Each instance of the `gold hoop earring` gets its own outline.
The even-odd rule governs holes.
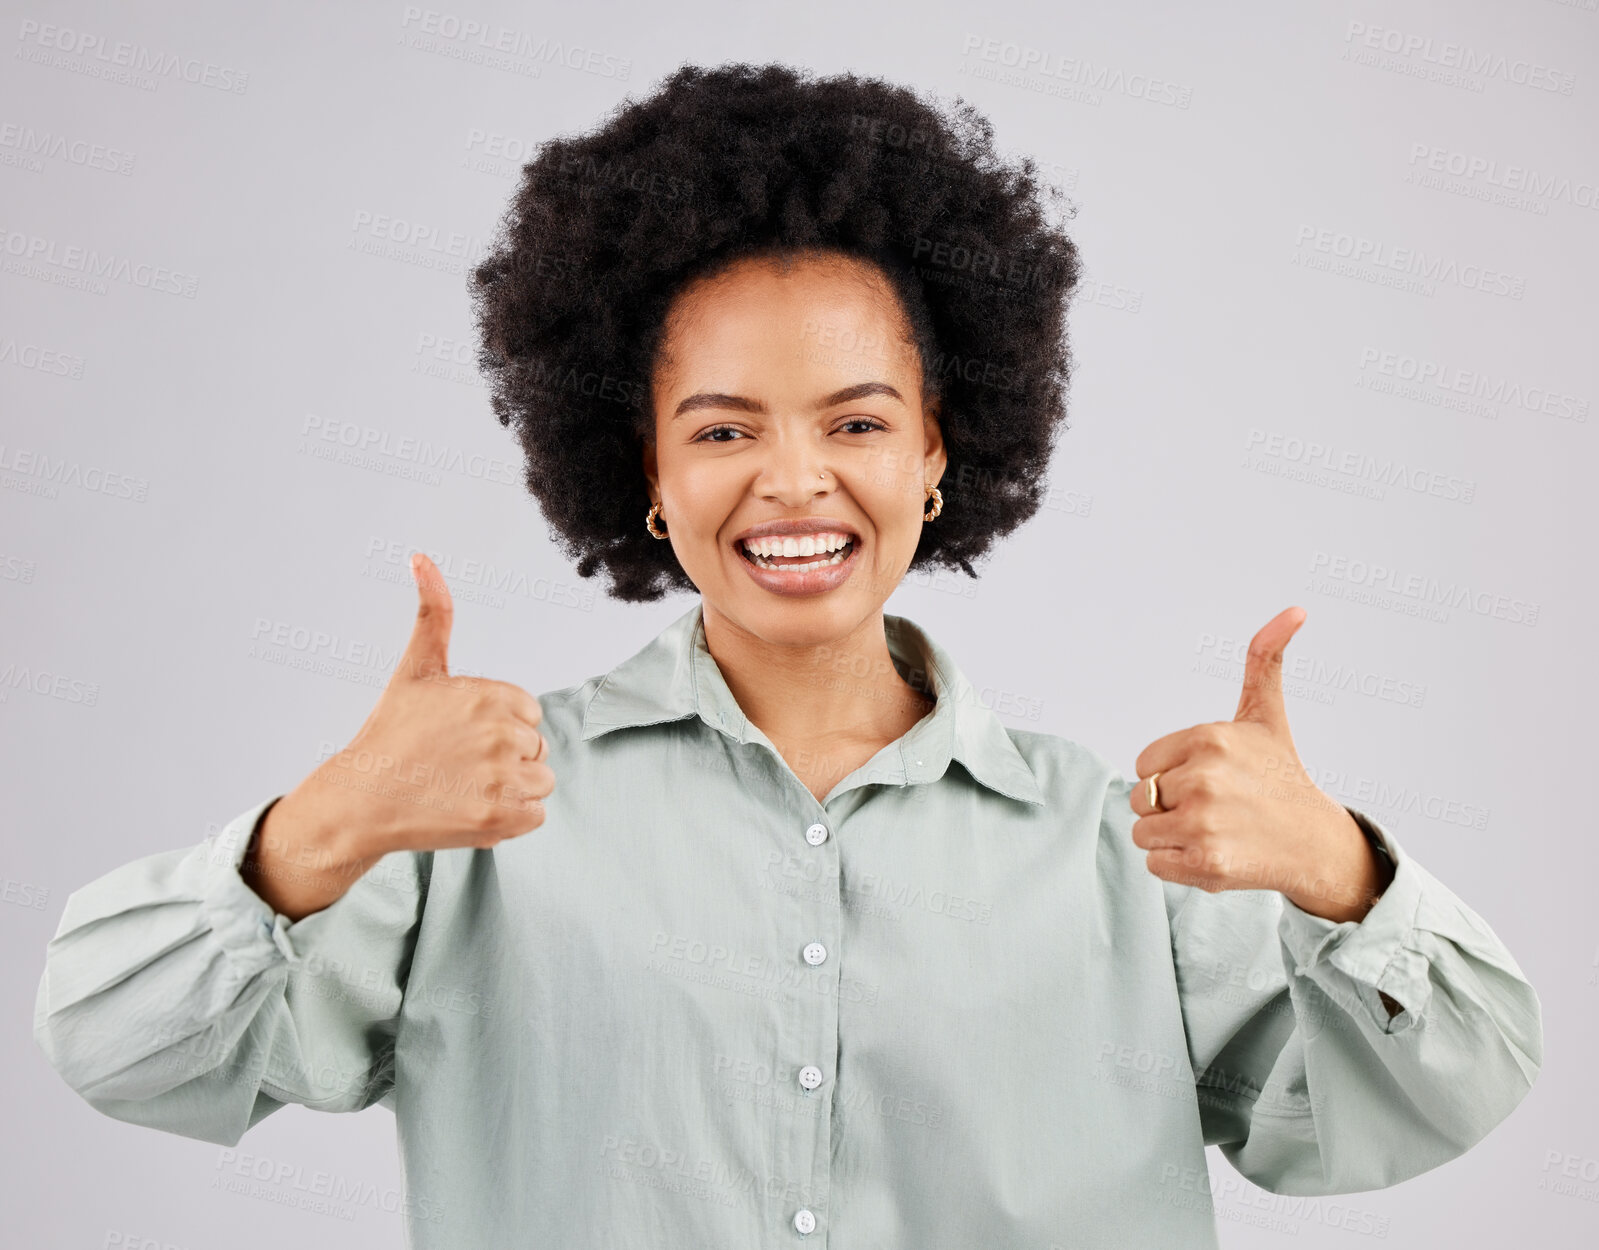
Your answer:
[[[943,504],[941,493],[938,488],[932,487],[927,498],[934,502],[931,510],[923,514],[924,521],[930,521],[934,519],[940,514]]]
[[[660,513],[661,503],[657,501],[650,509],[646,516],[646,527],[648,531],[654,538],[663,539],[668,537],[667,533],[659,531],[656,527],[655,522]]]

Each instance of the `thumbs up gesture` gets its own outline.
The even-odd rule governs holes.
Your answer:
[[[543,717],[537,699],[511,683],[450,673],[448,655],[454,605],[442,577],[427,555],[411,557],[420,602],[409,642],[375,707],[344,751],[330,757],[268,811],[254,842],[260,853],[240,867],[248,883],[277,910],[294,919],[327,906],[345,893],[359,876],[390,852],[490,847],[538,827],[545,820],[542,800],[555,789],[548,747],[538,728]]]
[[[1303,608],[1288,607],[1254,635],[1248,651],[1242,694],[1232,721],[1204,723],[1166,735],[1147,745],[1135,760],[1138,780],[1129,797],[1135,815],[1131,840],[1147,852],[1146,865],[1155,876],[1213,892],[1232,889],[1277,889],[1304,911],[1336,921],[1361,920],[1391,879],[1392,867],[1380,860],[1349,811],[1314,785],[1298,756],[1289,730],[1282,690],[1282,657],[1287,644],[1306,618]]]
[[[344,752],[326,763],[357,778],[366,770],[384,784],[375,792],[362,788],[359,823],[374,851],[485,848],[538,827],[545,815],[541,799],[554,790],[547,744],[537,729],[543,716],[536,698],[511,683],[449,673],[448,654],[454,603],[433,561],[419,551],[410,560],[420,599],[410,640],[376,706]]]

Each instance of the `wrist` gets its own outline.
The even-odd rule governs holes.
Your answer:
[[[1340,804],[1335,822],[1339,830],[1328,838],[1326,845],[1336,848],[1304,875],[1308,885],[1304,890],[1284,891],[1285,896],[1304,912],[1338,923],[1346,921],[1360,922],[1375,904],[1393,878],[1393,865],[1379,853],[1364,829],[1347,809]]]
[[[274,817],[281,829],[282,847],[330,871],[376,863],[385,852],[380,848],[381,832],[374,829],[370,810],[361,811],[360,794],[351,792],[346,776],[334,770],[337,755],[322,764],[282,798],[268,817]]]
[[[348,827],[314,789],[307,793],[302,784],[269,807],[257,825],[239,869],[241,877],[274,911],[295,921],[337,902],[381,856],[366,850],[346,833]]]

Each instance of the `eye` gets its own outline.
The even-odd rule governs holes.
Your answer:
[[[845,426],[852,425],[867,425],[869,429],[857,432],[861,433],[870,432],[873,430],[886,430],[888,427],[884,424],[873,419],[867,418],[853,418],[844,423]]]
[[[741,434],[736,428],[728,425],[720,425],[711,427],[702,432],[691,441],[696,442],[704,441],[711,442],[718,442],[735,441],[724,439],[714,439],[709,436],[721,432]]]

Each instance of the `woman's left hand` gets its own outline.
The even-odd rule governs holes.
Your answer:
[[[1391,880],[1393,867],[1376,854],[1357,823],[1344,806],[1316,787],[1299,759],[1290,734],[1282,692],[1282,656],[1288,642],[1306,618],[1303,608],[1291,607],[1278,614],[1253,637],[1248,651],[1242,692],[1233,721],[1201,724],[1158,738],[1136,758],[1137,783],[1131,793],[1133,842],[1147,852],[1148,869],[1160,878],[1214,892],[1233,889],[1277,889],[1305,912],[1336,921],[1361,920]],[[1156,773],[1160,811],[1149,803],[1147,778]]]

